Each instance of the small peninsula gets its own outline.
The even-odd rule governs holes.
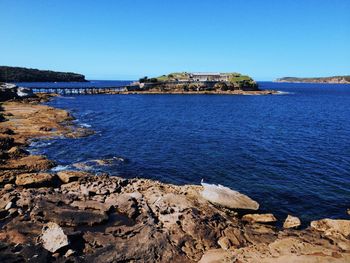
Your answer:
[[[152,78],[144,77],[139,79],[139,81],[135,82],[127,88],[126,93],[139,93],[162,94],[166,93],[173,94],[257,94],[255,95],[264,94],[272,94],[276,91],[268,90],[260,90],[257,83],[249,76],[238,73],[207,73],[201,72],[195,73],[182,72],[178,73],[172,73]]]
[[[349,84],[350,82],[350,75],[346,75],[348,76],[335,76],[327,77],[307,78],[289,77],[285,77],[276,79],[276,82],[281,82],[300,83],[323,83],[342,84]]]
[[[67,72],[59,72],[48,70],[43,70],[35,69],[20,67],[0,66],[0,82],[87,82],[84,75],[75,73]]]

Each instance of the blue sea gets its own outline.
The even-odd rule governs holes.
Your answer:
[[[330,84],[303,84],[260,82],[260,87],[264,89],[275,89],[281,91],[280,95],[254,96],[210,95],[86,95],[54,98],[48,105],[69,110],[76,118],[77,125],[92,128],[96,133],[89,137],[74,139],[59,139],[33,142],[31,152],[44,154],[58,163],[58,168],[89,169],[97,173],[107,172],[113,175],[129,178],[137,177],[154,179],[173,184],[199,184],[202,178],[205,182],[224,185],[248,195],[260,203],[262,212],[272,212],[282,220],[288,214],[299,216],[304,223],[318,218],[347,218],[346,209],[350,207],[350,85]],[[107,159],[108,163],[103,165],[96,163],[95,159]]]

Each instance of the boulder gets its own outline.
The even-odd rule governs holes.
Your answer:
[[[14,158],[23,157],[29,154],[29,152],[20,147],[16,146],[12,147],[7,151],[9,152],[7,152],[10,158]]]
[[[294,216],[288,215],[283,225],[284,228],[293,228],[297,227],[301,225],[301,222],[299,218]]]
[[[324,232],[325,235],[334,236],[341,235],[347,238],[350,234],[350,220],[346,220],[326,219],[321,219],[323,220],[312,221],[311,224],[311,228],[321,232]]]
[[[54,253],[61,248],[66,246],[69,244],[67,234],[66,236],[64,232],[62,229],[58,224],[51,222],[49,222],[43,229],[42,231],[41,240],[44,248],[49,251],[53,253]]]
[[[26,98],[33,97],[35,96],[32,90],[28,88],[20,87],[17,88],[17,93],[18,97],[22,98]]]
[[[274,216],[273,214],[247,214],[243,216],[242,219],[244,221],[252,223],[269,223],[276,222],[277,220]]]
[[[17,87],[15,84],[5,83],[0,83],[0,101],[5,101],[18,98],[17,91]]]
[[[52,184],[55,177],[55,175],[47,173],[24,173],[26,174],[21,174],[16,177],[16,181],[15,182],[17,186],[24,186],[28,187],[35,186],[43,186],[50,185]]]
[[[220,185],[208,184],[201,182],[204,189],[201,193],[202,197],[212,203],[218,205],[228,208],[233,209],[243,209],[256,210],[260,207],[258,203],[247,196],[231,189],[227,187]]]
[[[79,178],[84,177],[90,174],[87,174],[89,173],[78,171],[61,171],[56,174],[63,183],[67,183],[78,180]]]
[[[14,139],[9,136],[5,135],[1,135],[0,138],[0,149],[4,150],[8,150],[9,149],[13,146],[14,142]]]

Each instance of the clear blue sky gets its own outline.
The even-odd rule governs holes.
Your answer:
[[[321,76],[350,74],[350,0],[183,0],[123,0],[97,1],[58,0],[54,1],[24,0],[0,0],[0,65],[21,66],[83,73],[90,79],[134,79],[144,75],[153,76],[175,71],[234,71],[248,74],[259,80],[267,80],[283,76]]]

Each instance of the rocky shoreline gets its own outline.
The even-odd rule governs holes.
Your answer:
[[[32,138],[49,138],[57,136],[78,137],[88,135],[91,131],[75,127],[72,123],[72,117],[68,112],[39,104],[49,98],[42,95],[34,99],[23,99],[1,103],[0,142],[1,147],[0,158],[0,262],[259,262],[350,262],[350,220],[340,220],[326,219],[315,221],[306,229],[299,230],[300,220],[290,215],[284,223],[284,228],[280,229],[275,226],[276,218],[271,214],[259,214],[259,204],[248,197],[225,187],[205,184],[180,186],[144,179],[127,179],[106,175],[96,175],[80,171],[61,171],[56,173],[49,170],[56,164],[43,156],[30,155],[26,150]]]
[[[115,94],[177,94],[182,95],[186,94],[191,95],[199,94],[206,95],[267,95],[278,94],[278,91],[272,90],[249,90],[251,91],[245,90],[234,90],[222,91],[218,90],[210,91],[163,91],[153,90],[149,90],[147,91],[127,91],[115,92]]]

